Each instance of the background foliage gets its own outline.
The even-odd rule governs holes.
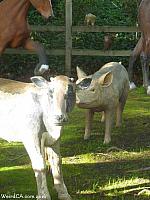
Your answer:
[[[96,25],[113,25],[134,26],[137,22],[137,12],[139,0],[100,0],[73,0],[73,25],[84,25],[84,15],[91,12],[97,16],[96,21]],[[28,56],[10,55],[4,55],[4,53],[1,57],[0,64],[1,65],[0,72],[1,76],[9,73],[10,78],[17,78],[23,75],[25,76],[28,74],[33,75],[33,70],[38,60],[37,56],[26,55]],[[75,69],[78,64],[82,68],[89,73],[92,73],[105,63],[111,61],[121,61],[127,68],[128,64],[128,57],[99,57],[77,56],[73,56],[72,63],[72,73],[75,77]],[[41,17],[41,16],[32,6],[29,12],[28,20],[31,25],[65,25],[65,0],[53,0],[53,6],[55,18],[51,19],[51,18],[47,21]],[[76,48],[99,49],[103,49],[103,43],[104,33],[82,33],[78,32],[73,34],[73,47]],[[31,37],[35,40],[37,40],[44,44],[45,48],[65,48],[65,34],[61,33],[54,33],[50,32],[44,33],[32,32]],[[111,49],[120,50],[118,49],[126,50],[133,49],[138,39],[135,33],[118,33],[116,36]],[[64,73],[64,57],[56,56],[49,56],[49,63],[51,67],[53,73]]]

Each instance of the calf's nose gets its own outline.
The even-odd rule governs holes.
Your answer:
[[[55,118],[59,121],[57,122],[67,122],[68,120],[67,116],[63,115],[59,115]]]

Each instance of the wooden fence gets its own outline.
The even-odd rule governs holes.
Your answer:
[[[135,32],[139,32],[138,28],[137,27],[119,26],[72,26],[72,0],[66,0],[66,11],[65,22],[66,20],[65,26],[31,26],[31,30],[33,31],[44,32],[65,32],[65,49],[47,49],[46,51],[47,55],[55,55],[59,56],[60,55],[64,55],[65,57],[65,71],[67,75],[70,75],[71,69],[71,59],[72,55],[75,56],[79,55],[86,56],[128,56],[131,54],[131,50],[110,50],[106,51],[102,50],[86,49],[74,49],[72,46],[72,33],[75,32],[91,32],[95,33],[102,32],[111,32],[115,33],[123,32],[130,33]],[[14,49],[6,49],[5,54],[35,54],[34,52],[30,52],[26,50]]]

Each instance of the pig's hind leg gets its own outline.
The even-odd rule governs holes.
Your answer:
[[[111,141],[111,132],[114,120],[114,116],[115,110],[116,108],[113,109],[113,108],[110,109],[105,111],[105,131],[104,144],[109,144]]]
[[[125,105],[127,98],[126,91],[121,97],[119,100],[118,107],[117,105],[116,119],[116,127],[120,127],[122,124],[122,115]]]

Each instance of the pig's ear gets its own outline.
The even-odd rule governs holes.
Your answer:
[[[33,82],[35,86],[40,88],[44,88],[48,87],[48,81],[47,80],[40,76],[35,76],[30,78],[32,82]]]
[[[77,65],[76,71],[77,69],[77,73],[78,79],[85,78],[87,76],[85,72],[83,72]]]
[[[113,76],[112,72],[108,72],[104,74],[99,78],[99,82],[103,87],[107,87],[112,83],[113,77]]]

